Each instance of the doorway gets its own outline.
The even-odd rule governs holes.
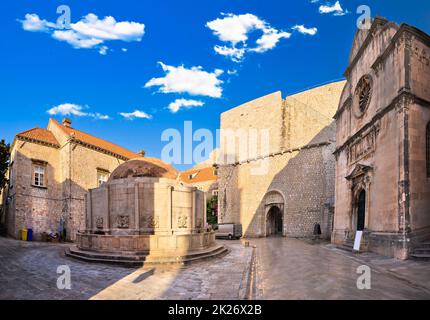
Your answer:
[[[362,190],[359,195],[358,199],[357,210],[357,226],[356,230],[359,231],[363,231],[365,227],[365,222],[366,202],[366,194],[365,190]]]
[[[272,206],[269,211],[267,215],[266,228],[267,228],[266,232],[266,236],[273,236],[278,235],[282,236],[283,232],[283,215],[281,209],[277,206]]]

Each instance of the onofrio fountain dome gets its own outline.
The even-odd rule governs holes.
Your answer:
[[[178,173],[173,167],[158,159],[143,157],[130,160],[117,167],[112,173],[108,181],[99,188],[89,190],[86,196],[86,229],[77,233],[76,246],[71,247],[66,253],[70,256],[92,261],[126,262],[130,263],[185,262],[200,258],[212,257],[227,252],[224,247],[216,244],[213,232],[206,230],[206,201],[204,193],[196,188],[182,183],[178,178]]]

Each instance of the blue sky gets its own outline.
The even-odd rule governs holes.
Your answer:
[[[50,116],[61,120],[65,113],[73,111],[73,126],[136,151],[144,149],[151,156],[159,157],[165,143],[160,141],[161,133],[168,128],[176,128],[182,131],[184,121],[192,120],[193,129],[206,128],[214,132],[219,126],[220,113],[247,101],[278,90],[282,91],[284,96],[315,85],[342,78],[356,27],[357,7],[362,4],[369,5],[372,15],[381,15],[398,23],[407,22],[430,34],[430,2],[421,0],[368,1],[340,0],[336,8],[336,1],[286,0],[148,1],[127,0],[115,1],[24,1],[0,1],[0,27],[2,31],[0,54],[0,105],[2,112],[0,119],[0,137],[12,142],[15,133],[34,127],[45,127]],[[68,5],[71,11],[71,29],[59,29],[55,23],[60,15],[56,12],[58,5]],[[191,106],[172,111],[167,107],[176,101],[176,107],[182,102]],[[181,170],[191,165],[176,165]]]

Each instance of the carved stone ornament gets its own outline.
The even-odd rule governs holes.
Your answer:
[[[179,216],[178,219],[178,228],[187,228],[187,216]]]
[[[117,219],[117,227],[120,228],[129,228],[129,216],[118,216]]]
[[[143,224],[143,227],[148,228],[157,228],[159,225],[159,217],[157,216],[154,217],[150,216],[143,216],[142,220]]]
[[[103,229],[103,217],[97,217],[96,220],[96,228],[99,229]]]
[[[365,75],[360,79],[358,83],[355,91],[357,112],[356,111],[357,116],[360,116],[364,114],[364,113],[367,109],[370,103],[372,96],[372,92],[373,88],[372,83],[372,79],[369,75]]]

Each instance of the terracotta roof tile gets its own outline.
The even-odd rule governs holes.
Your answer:
[[[216,181],[218,177],[214,174],[214,167],[210,166],[208,167],[196,169],[191,169],[180,173],[180,180],[186,183],[190,184],[209,181]],[[192,180],[189,176],[193,176]]]
[[[124,148],[115,144],[97,137],[91,135],[76,129],[64,126],[54,119],[51,119],[68,135],[73,134],[75,140],[85,143],[104,150],[121,156],[125,158],[130,159],[136,158],[142,156],[138,154]]]
[[[57,147],[61,147],[60,146],[57,140],[53,134],[48,130],[40,128],[34,128],[17,134],[17,137],[25,138],[35,140],[41,142],[47,143]]]

